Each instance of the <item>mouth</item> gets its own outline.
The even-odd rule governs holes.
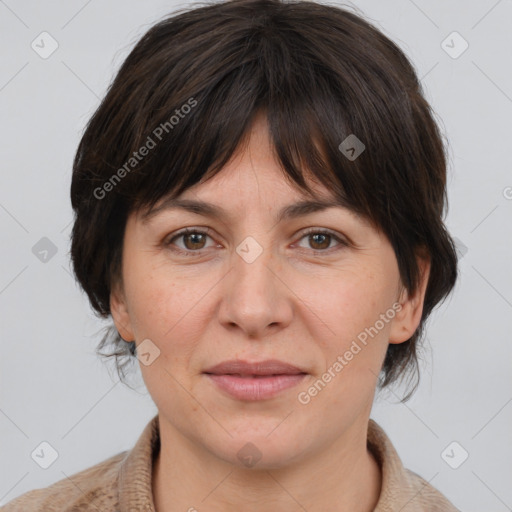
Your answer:
[[[230,360],[219,364],[206,370],[202,373],[216,385],[218,389],[237,400],[252,401],[269,399],[297,385],[306,377],[307,373],[296,366],[277,360],[268,360],[254,363],[238,360]]]
[[[271,359],[257,362],[250,362],[238,360],[230,360],[222,362],[205,370],[204,373],[218,375],[258,376],[292,375],[296,375],[302,373],[307,373],[305,370],[286,362],[275,359]]]

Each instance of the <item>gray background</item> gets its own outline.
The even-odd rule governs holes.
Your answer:
[[[44,487],[131,447],[156,411],[138,373],[132,381],[138,390],[133,391],[119,383],[116,374],[93,353],[104,324],[95,318],[70,274],[68,250],[72,216],[69,194],[72,158],[85,123],[94,112],[113,75],[137,39],[161,16],[188,3],[156,1],[26,1],[0,0],[0,97],[1,119],[0,226],[3,244],[0,272],[1,385],[0,420],[1,444],[0,505],[33,488]],[[463,511],[512,511],[512,377],[510,373],[512,316],[511,227],[512,204],[511,141],[512,97],[512,1],[461,1],[366,0],[354,4],[411,58],[450,144],[448,229],[459,241],[461,278],[451,298],[437,309],[430,321],[420,389],[409,402],[398,404],[399,390],[377,398],[372,416],[388,433],[406,466],[427,479]],[[41,469],[30,456],[43,440],[51,444],[60,455],[48,469]],[[57,41],[58,49],[45,60],[31,48],[32,41],[51,50],[49,36],[38,36],[45,30]],[[463,41],[451,33],[456,30],[470,45],[461,55]],[[40,252],[49,247],[48,238],[58,252]],[[456,469],[448,466],[460,464],[466,450],[470,456]]]

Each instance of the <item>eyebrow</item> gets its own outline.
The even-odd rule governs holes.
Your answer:
[[[229,215],[222,207],[206,202],[197,200],[176,198],[167,198],[162,204],[143,214],[142,219],[143,224],[147,223],[158,214],[165,210],[174,209],[181,209],[199,215],[215,218],[224,221],[228,219]],[[349,205],[347,201],[342,199],[318,200],[305,200],[290,204],[282,208],[278,213],[276,217],[276,222],[280,222],[297,218],[336,207],[348,210],[357,217],[360,217]]]

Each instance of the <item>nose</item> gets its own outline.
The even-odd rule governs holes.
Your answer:
[[[245,246],[241,245],[232,257],[233,265],[223,281],[222,300],[219,312],[219,320],[228,330],[239,329],[248,337],[260,339],[289,325],[291,321],[293,312],[291,300],[293,294],[287,285],[279,260],[279,256],[274,255],[271,250],[266,248],[253,260],[254,255],[250,253],[258,250],[258,246],[253,243]]]

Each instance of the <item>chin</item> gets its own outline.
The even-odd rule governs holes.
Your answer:
[[[255,428],[245,424],[245,429],[240,425],[238,434],[232,430],[228,429],[232,436],[226,444],[225,439],[221,440],[221,445],[212,446],[212,452],[222,459],[241,468],[253,470],[276,469],[288,466],[305,450],[299,446],[300,442],[304,442],[304,439],[297,439],[291,433],[284,430],[279,431],[283,425],[276,428],[276,422],[264,422],[265,428]]]

